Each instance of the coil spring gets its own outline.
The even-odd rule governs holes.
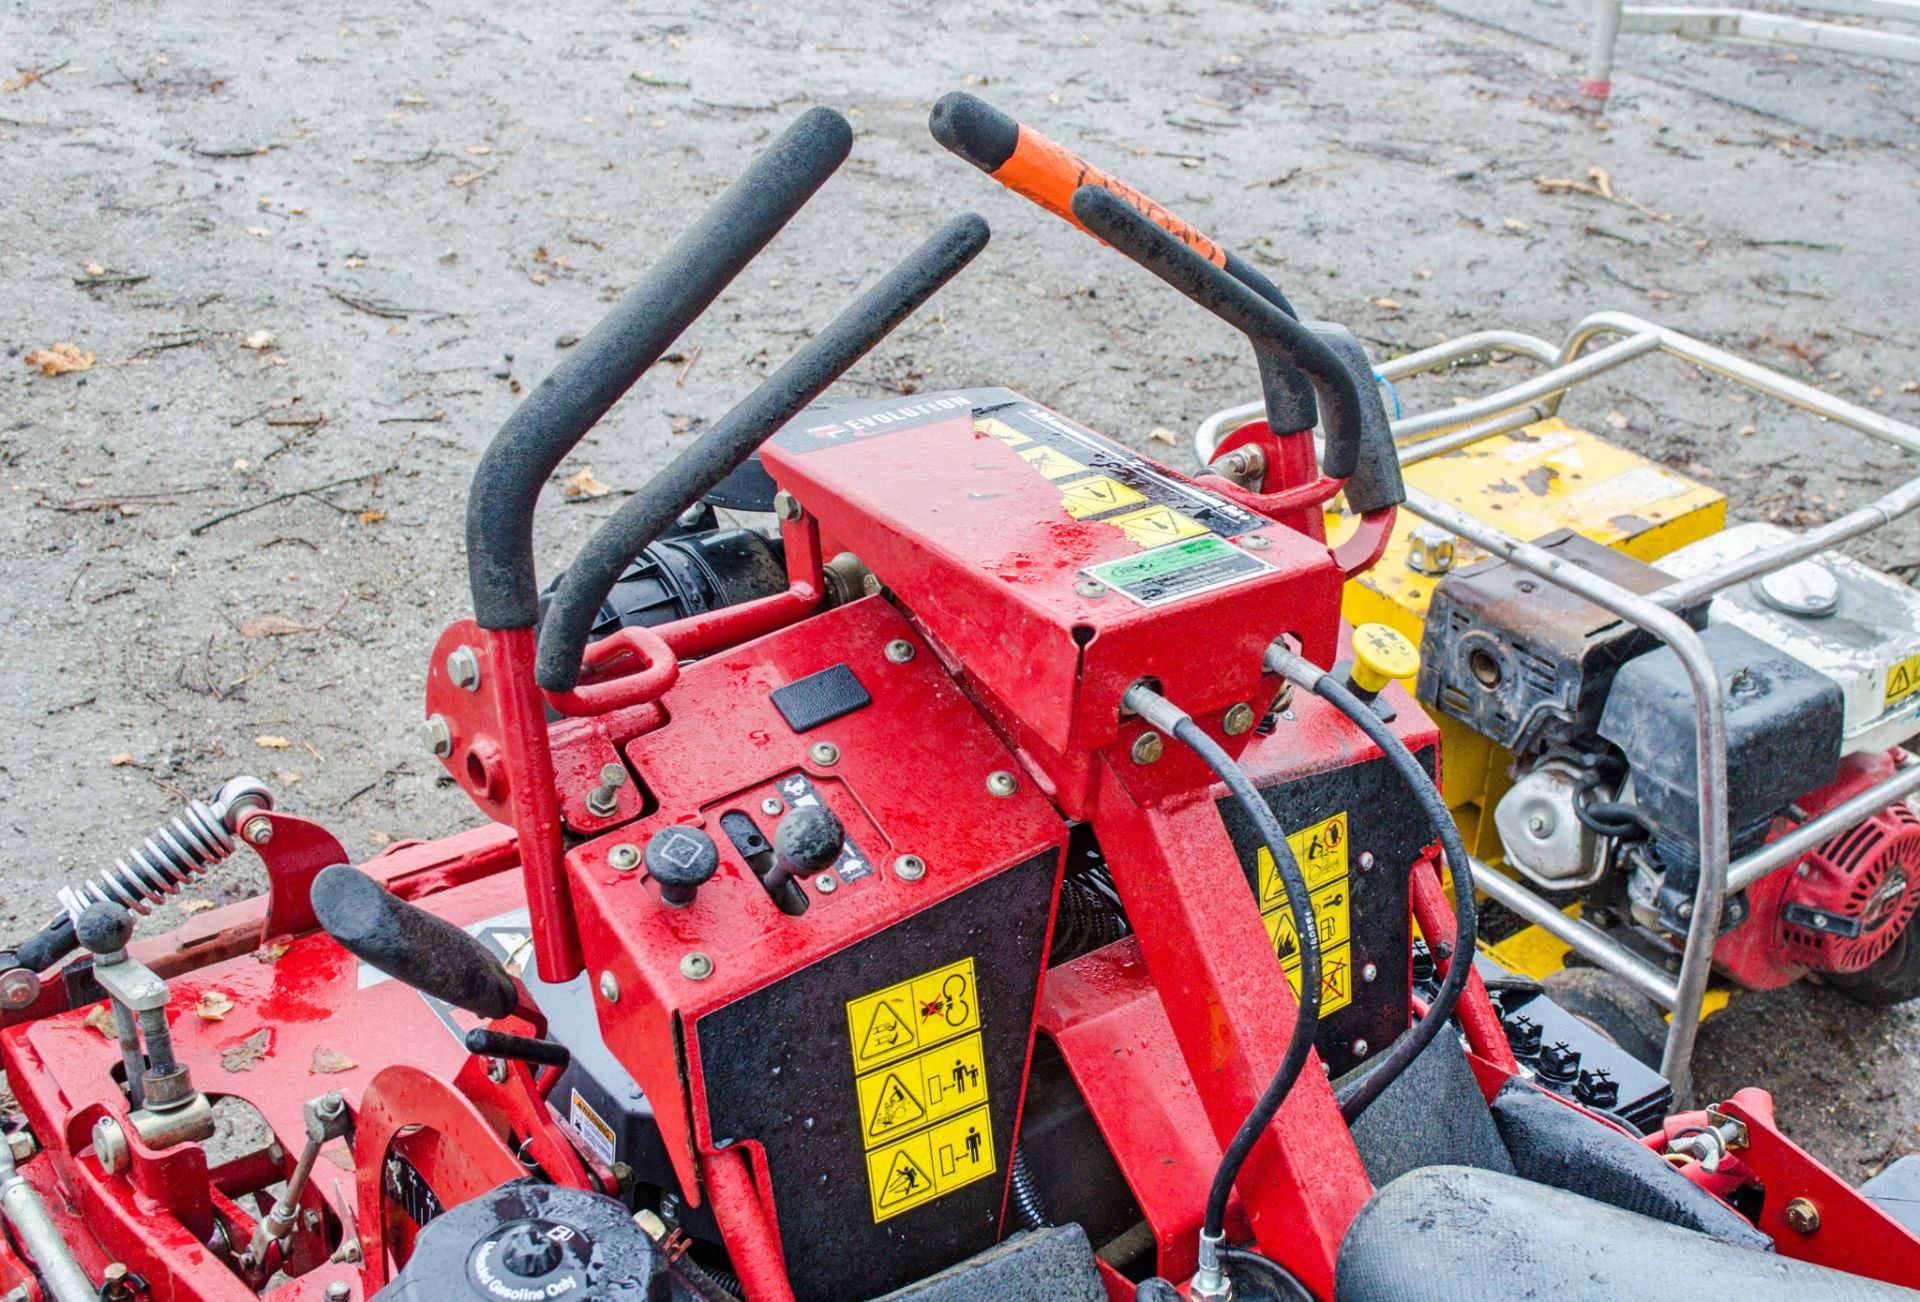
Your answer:
[[[1011,1182],[1012,1200],[1017,1213],[1027,1229],[1038,1230],[1050,1224],[1050,1218],[1026,1157],[1025,1150],[1016,1146],[1012,1159]]]
[[[118,904],[143,915],[194,878],[205,873],[231,856],[238,846],[230,825],[248,810],[272,808],[272,796],[256,778],[235,778],[226,784],[212,803],[195,799],[141,844],[126,851],[111,867],[59,891],[59,903],[73,917],[97,901]]]

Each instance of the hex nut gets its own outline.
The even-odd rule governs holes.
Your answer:
[[[469,692],[477,692],[480,686],[481,674],[477,653],[469,646],[463,645],[448,654],[446,661],[446,672],[453,685]]]
[[[1821,1222],[1820,1212],[1816,1204],[1804,1197],[1795,1197],[1789,1201],[1784,1209],[1784,1218],[1789,1228],[1799,1234],[1811,1234],[1819,1229]]]
[[[1239,736],[1251,730],[1257,721],[1257,714],[1249,703],[1242,702],[1234,705],[1225,712],[1222,723],[1223,732],[1231,736]]]
[[[783,522],[793,522],[801,518],[803,509],[798,499],[790,492],[782,490],[775,494],[773,503],[775,516]]]
[[[1449,531],[1430,524],[1421,524],[1408,533],[1407,567],[1417,573],[1432,576],[1444,575],[1454,567],[1458,556],[1457,540]]]
[[[0,974],[0,1008],[17,1011],[31,1006],[39,996],[43,985],[38,975],[24,968],[12,968]]]
[[[1164,741],[1156,731],[1146,731],[1136,738],[1131,747],[1131,760],[1137,765],[1145,765],[1157,762],[1164,753]]]
[[[432,754],[442,758],[450,757],[453,752],[453,739],[449,723],[443,715],[437,713],[430,716],[419,725],[418,736],[420,744]]]
[[[260,846],[270,843],[273,836],[273,824],[265,815],[255,815],[247,820],[243,826],[243,836],[251,845]]]

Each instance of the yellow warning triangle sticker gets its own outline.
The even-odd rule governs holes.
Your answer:
[[[877,1137],[890,1131],[920,1121],[926,1114],[925,1109],[907,1087],[898,1073],[889,1073],[875,1104],[869,1126],[869,1135]]]
[[[896,1152],[878,1200],[878,1206],[883,1209],[919,1196],[931,1185],[931,1180],[903,1149]]]
[[[876,1006],[876,1011],[862,1042],[859,1057],[863,1061],[885,1055],[904,1043],[911,1043],[914,1037],[912,1029],[898,1015],[889,1004],[882,1002]]]

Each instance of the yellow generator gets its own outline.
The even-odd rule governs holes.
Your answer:
[[[1442,729],[1442,790],[1480,870],[1482,954],[1501,969],[1544,984],[1560,1003],[1685,1089],[1695,1027],[1739,988],[1774,988],[1810,973],[1864,1003],[1893,1004],[1920,995],[1920,950],[1907,928],[1920,904],[1920,820],[1906,804],[1920,773],[1902,744],[1920,728],[1920,593],[1834,549],[1920,506],[1920,478],[1830,523],[1797,535],[1766,523],[1730,524],[1724,494],[1561,419],[1560,402],[1577,385],[1639,359],[1663,353],[1907,451],[1920,451],[1920,430],[1820,392],[1700,341],[1626,314],[1601,313],[1581,323],[1562,346],[1509,330],[1471,335],[1380,366],[1383,383],[1494,353],[1533,359],[1549,369],[1499,393],[1394,421],[1408,494],[1379,562],[1347,584],[1343,613],[1352,624],[1386,624],[1420,648],[1415,695]],[[1203,463],[1249,409],[1214,415],[1195,437]],[[1336,497],[1325,521],[1332,540],[1353,530]],[[1508,1030],[1524,1057],[1527,1017],[1515,1016]]]

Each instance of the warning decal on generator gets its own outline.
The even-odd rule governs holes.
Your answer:
[[[988,1083],[973,961],[970,957],[853,1000],[847,1004],[855,1080],[867,1157],[871,1210],[875,1224],[995,1172],[996,1168],[988,1103]]]
[[[1286,837],[1307,884],[1322,954],[1321,1017],[1347,1007],[1353,1000],[1351,942],[1352,909],[1349,870],[1347,811],[1341,812]],[[1270,853],[1264,847],[1258,848],[1258,901],[1264,927],[1297,998],[1299,994],[1300,956],[1298,938],[1286,891]]]
[[[1920,691],[1920,655],[1915,655],[1897,663],[1888,668],[1883,706],[1891,706]]]

